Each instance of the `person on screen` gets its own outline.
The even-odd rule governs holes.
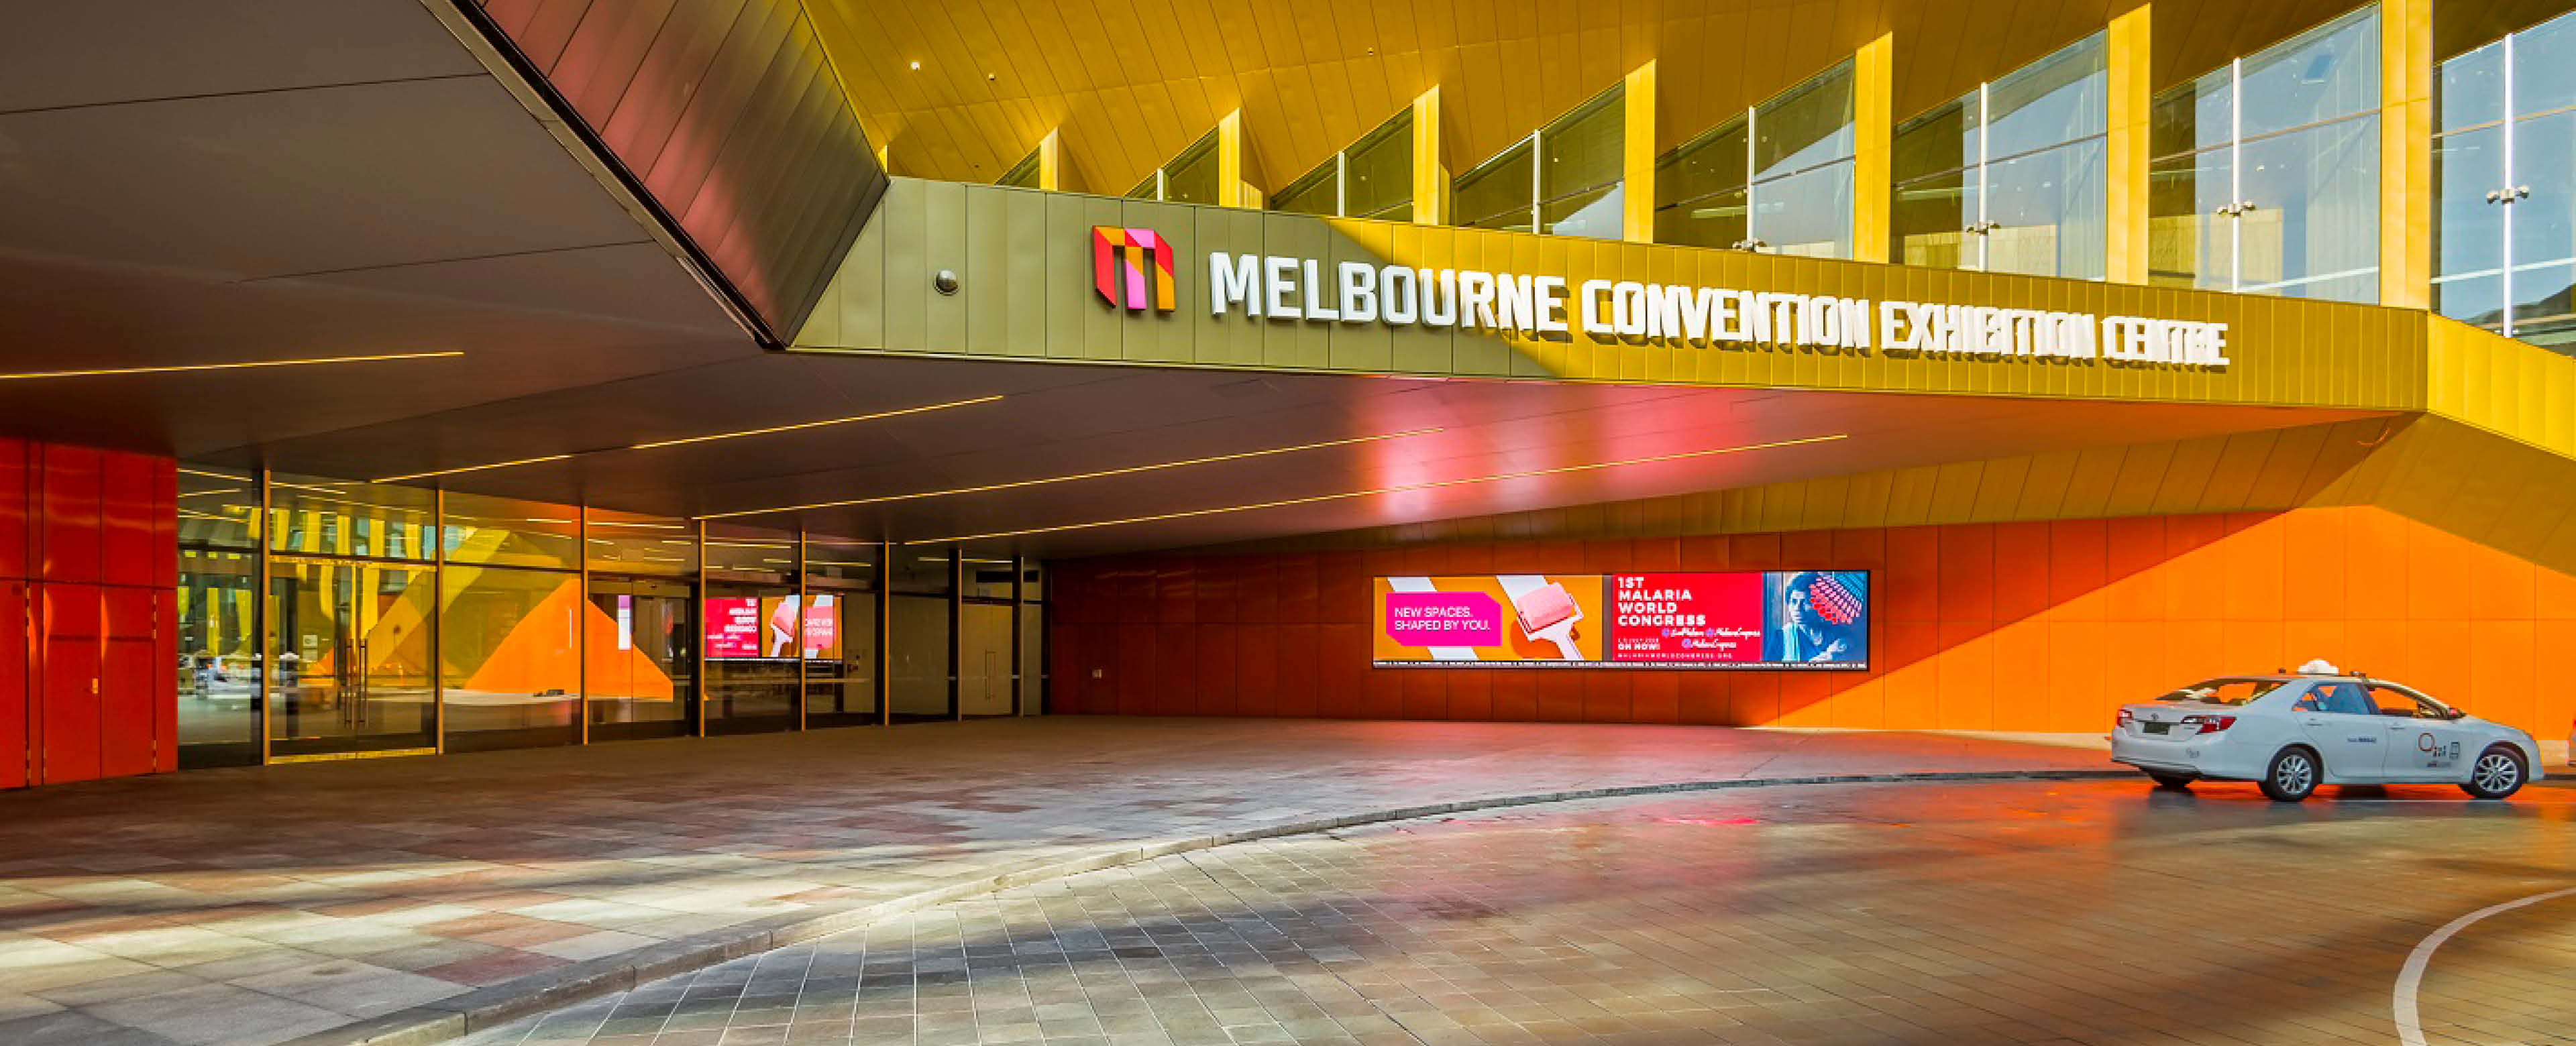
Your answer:
[[[1787,573],[1777,591],[1771,613],[1771,627],[1765,639],[1765,660],[1782,663],[1843,661],[1852,658],[1853,646],[1848,627],[1828,621],[1812,603],[1816,572]]]

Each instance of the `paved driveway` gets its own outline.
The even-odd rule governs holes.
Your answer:
[[[535,991],[618,987],[710,962],[709,949],[750,950],[996,880],[1369,811],[1579,789],[1836,774],[2102,768],[2098,752],[1924,735],[1814,734],[1680,727],[1080,718],[980,722],[203,772],[0,794],[0,1044],[274,1043],[372,1020],[381,1028],[466,1012],[484,1020],[528,1008]]]

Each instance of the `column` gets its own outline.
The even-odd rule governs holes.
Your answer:
[[[2112,283],[2145,284],[2149,275],[2150,110],[2152,105],[2151,52],[2151,5],[2143,4],[2113,19],[2107,31],[2107,74],[2106,277]]]
[[[1853,60],[1854,135],[1852,257],[1859,261],[1888,262],[1892,224],[1893,81],[1893,33],[1885,33],[1859,48]]]
[[[1413,221],[1419,224],[1446,225],[1449,214],[1450,177],[1442,144],[1442,114],[1439,89],[1437,85],[1415,97],[1412,106],[1412,196],[1414,212]]]
[[[1622,240],[1635,243],[1650,243],[1654,241],[1655,165],[1658,136],[1656,62],[1650,61],[1626,75],[1623,90],[1623,145]]]
[[[2432,147],[2435,116],[2431,99],[2434,74],[2432,0],[2381,0],[2382,108],[2380,118],[2380,305],[2408,308],[2429,308],[2434,197]]]
[[[1218,201],[1221,206],[1258,210],[1263,206],[1262,192],[1246,180],[1247,161],[1241,111],[1237,109],[1221,119],[1217,127],[1218,177]]]

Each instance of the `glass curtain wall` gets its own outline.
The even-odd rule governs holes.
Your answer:
[[[1017,187],[1038,188],[1041,169],[1041,149],[1034,149],[996,180],[995,185]]]
[[[1044,570],[1040,564],[1021,561],[1020,608],[1019,714],[1026,716],[1043,715],[1049,676],[1045,638]]]
[[[437,635],[446,750],[466,751],[579,743],[583,665],[581,640],[590,606],[582,587],[581,520],[545,505],[451,492],[439,521],[444,556],[439,575],[440,614]]]
[[[1151,172],[1123,196],[1129,198],[1212,205],[1218,202],[1219,182],[1217,130],[1211,129],[1163,166]]]
[[[1283,189],[1273,199],[1271,210],[1312,215],[1398,221],[1410,220],[1412,212],[1412,112],[1409,106]]]
[[[2372,4],[2161,94],[2151,106],[2150,275],[2157,284],[2366,303],[2378,299],[2380,43],[2379,12]]]
[[[2097,33],[1906,123],[1897,130],[1894,145],[1893,255],[1901,264],[2089,279],[2102,279],[2106,268],[2107,62],[2105,35]]]
[[[696,731],[699,618],[695,595],[698,568],[696,526],[683,520],[592,510],[587,512],[585,538],[589,592],[583,640],[589,740],[614,740],[684,735]]]
[[[258,607],[259,475],[237,471],[184,467],[179,470],[177,499],[178,573],[176,600],[178,762],[184,768],[255,764],[261,760]]]
[[[1604,239],[1620,238],[1624,184],[1624,84],[1612,87],[1463,174],[1453,181],[1453,225]]]
[[[1834,258],[1851,256],[1854,134],[1851,65],[1846,61],[1746,110],[1745,114],[1700,135],[1657,160],[1656,242]]]
[[[876,583],[878,567],[886,550],[878,544],[808,536],[805,553],[807,597],[812,605],[807,614],[805,649],[806,723],[811,727],[871,724],[882,721],[876,691],[879,628]]]
[[[2576,302],[2571,302],[2571,284],[2576,282],[2576,67],[2565,60],[2576,48],[2576,13],[2526,29],[2442,62],[2435,82],[2438,132],[2435,144],[2436,207],[2434,305],[2441,314],[2511,336],[2562,349],[2576,339]]]
[[[960,717],[996,717],[1013,715],[1017,700],[1014,671],[1015,560],[962,556],[960,566],[964,586],[959,607],[958,710]]]
[[[711,735],[778,731],[796,728],[803,686],[799,592],[799,542],[793,532],[711,523],[704,532],[703,647],[707,689],[704,697],[706,732]]]
[[[410,487],[274,475],[269,481],[268,556],[265,608],[268,745],[271,758],[433,750],[438,738],[437,661],[433,639],[438,623],[436,494]]]
[[[888,645],[886,667],[889,679],[889,713],[893,722],[953,719],[956,715],[953,655],[955,578],[952,551],[895,545],[889,552]]]

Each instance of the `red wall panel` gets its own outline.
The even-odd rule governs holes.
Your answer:
[[[48,444],[42,452],[43,468],[37,484],[40,488],[42,579],[60,582],[94,582],[99,581],[101,464],[102,451]]]
[[[23,787],[29,783],[30,701],[28,691],[28,626],[25,582],[0,578],[0,788]]]
[[[39,783],[64,783],[101,777],[100,634],[100,587],[92,585],[46,584],[37,586],[43,636],[42,659],[37,673],[41,693]]]
[[[176,769],[176,464],[166,458],[0,439],[0,788]]]
[[[100,721],[100,770],[103,776],[135,775],[153,772],[159,718],[154,707],[158,640],[155,633],[155,592],[147,588],[112,587],[102,590],[104,613],[97,707]]]
[[[1056,665],[1080,684],[1074,706],[1089,712],[1582,722],[1677,722],[1899,729],[2102,730],[2115,706],[2216,674],[2274,669],[2317,657],[2422,686],[2478,712],[2555,737],[2576,713],[2576,689],[2543,686],[2555,667],[2544,660],[2576,640],[2576,579],[2372,507],[2254,514],[2148,517],[1625,540],[1472,543],[1352,552],[1131,557],[1057,564]],[[1370,668],[1369,578],[1378,574],[1760,570],[1816,567],[1874,571],[1873,668],[1861,673],[1463,669]],[[1222,688],[1230,658],[1235,690]]]

